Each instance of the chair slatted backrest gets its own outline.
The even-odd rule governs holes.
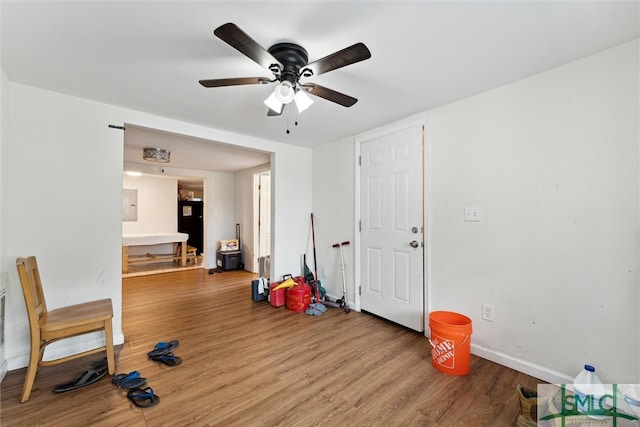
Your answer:
[[[34,255],[27,258],[18,258],[16,262],[22,287],[31,327],[37,327],[39,318],[43,315],[47,313],[47,309],[36,259]]]

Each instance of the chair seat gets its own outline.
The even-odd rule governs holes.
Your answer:
[[[43,315],[39,320],[40,328],[44,338],[47,333],[63,330],[80,326],[85,326],[92,323],[96,323],[98,329],[100,328],[99,324],[105,321],[112,319],[113,315],[112,303],[110,299],[104,299],[93,301],[65,307],[50,311]]]

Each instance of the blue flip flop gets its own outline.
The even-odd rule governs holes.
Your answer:
[[[112,383],[120,388],[127,389],[134,389],[139,387],[145,384],[147,379],[143,377],[141,377],[139,371],[133,371],[127,374],[117,374],[112,377]]]
[[[151,387],[147,387],[143,389],[139,388],[132,389],[127,393],[127,397],[137,406],[143,408],[150,407],[156,405],[160,400],[160,396],[156,395]]]
[[[181,364],[182,360],[180,357],[176,356],[172,353],[171,352],[160,356],[152,357],[150,358],[154,361],[160,362],[170,366],[176,366],[180,364]]]
[[[168,342],[160,342],[156,344],[153,350],[147,353],[149,357],[153,358],[154,357],[161,356],[167,354],[179,345],[179,340],[173,340]]]

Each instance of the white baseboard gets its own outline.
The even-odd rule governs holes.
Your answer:
[[[472,343],[471,346],[471,353],[475,355],[526,374],[552,384],[565,384],[573,382],[573,377],[550,369],[546,367],[539,365],[498,352]]]

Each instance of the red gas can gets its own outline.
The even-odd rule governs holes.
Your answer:
[[[311,288],[307,283],[302,282],[302,284],[298,284],[286,290],[286,307],[293,311],[305,311],[310,304],[311,300]]]
[[[273,289],[282,283],[280,282],[274,282],[270,284],[270,289],[269,296],[270,304],[274,307],[280,307],[285,305],[285,287],[277,290]]]

